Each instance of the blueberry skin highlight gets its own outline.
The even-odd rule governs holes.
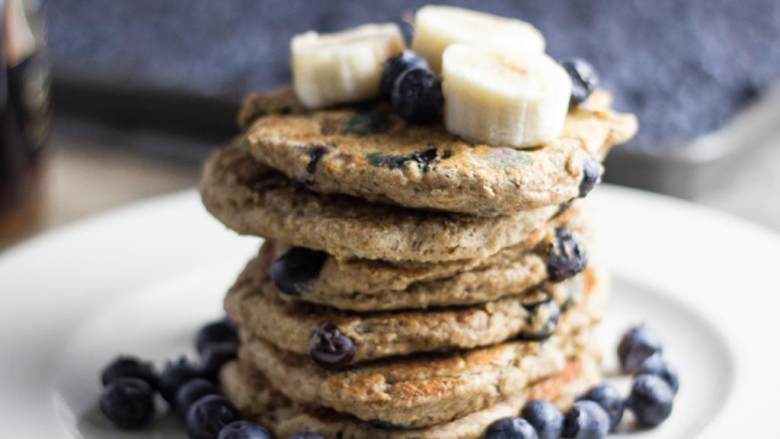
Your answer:
[[[521,332],[520,338],[524,340],[542,341],[552,336],[558,326],[560,319],[561,312],[560,307],[551,297],[542,302],[522,306],[530,313],[527,319],[529,328]]]
[[[553,282],[560,282],[576,275],[583,271],[587,265],[587,256],[578,239],[566,228],[558,227],[555,232],[555,238],[548,248],[546,256],[546,263],[549,280]]]
[[[650,329],[646,325],[642,324],[631,328],[623,335],[617,349],[618,357],[623,371],[629,373],[634,373],[647,358],[657,353],[661,354],[663,350],[662,344],[658,336]]]
[[[197,351],[200,355],[204,355],[205,348],[210,345],[220,343],[230,343],[239,344],[239,339],[236,326],[233,322],[227,319],[222,319],[204,325],[198,332],[195,343]]]
[[[204,351],[199,368],[201,375],[212,381],[216,381],[219,373],[223,366],[237,357],[238,351],[238,344],[229,342],[219,343],[209,345]]]
[[[538,436],[533,426],[525,419],[517,417],[506,417],[498,420],[492,423],[488,428],[485,434],[485,439],[538,439]]]
[[[427,69],[418,67],[408,69],[397,78],[392,92],[392,104],[398,114],[407,122],[413,124],[427,124],[440,120],[442,115],[444,100],[441,87],[441,81],[434,73]]]
[[[162,396],[172,408],[176,406],[176,396],[180,388],[187,382],[195,378],[205,378],[201,372],[200,368],[186,358],[182,356],[178,360],[166,363],[159,377],[159,390]]]
[[[570,106],[573,107],[579,105],[588,99],[597,86],[599,81],[595,70],[591,64],[583,59],[579,58],[572,58],[561,63],[561,66],[566,70],[570,77],[572,82],[572,92],[570,100]]]
[[[405,50],[404,52],[389,59],[383,65],[383,70],[380,82],[380,95],[385,98],[391,97],[395,82],[400,75],[407,70],[413,68],[429,68],[427,61],[410,50]]]
[[[542,400],[534,400],[526,404],[521,413],[521,417],[527,420],[535,429],[539,439],[556,439],[560,438],[563,428],[564,416],[553,404],[548,401]]]
[[[176,406],[180,413],[185,416],[192,405],[201,398],[208,395],[219,395],[219,389],[211,382],[201,378],[196,378],[187,382],[180,387],[176,395]]]
[[[602,172],[600,164],[592,157],[588,157],[583,164],[583,176],[579,186],[579,197],[584,198],[601,182]]]
[[[623,416],[625,403],[622,396],[615,387],[607,383],[604,383],[594,387],[577,400],[584,400],[596,402],[603,408],[610,418],[610,431],[614,431],[616,427],[620,422]]]
[[[100,410],[113,425],[124,430],[134,430],[142,428],[148,425],[154,415],[154,390],[146,381],[136,378],[125,377],[114,380],[104,389],[100,399],[99,406]]]
[[[302,247],[292,247],[288,251],[273,262],[270,270],[271,278],[274,284],[279,291],[285,294],[293,296],[299,296],[305,294],[309,287],[311,281],[318,277],[327,256],[326,253]]]
[[[679,373],[659,354],[654,354],[643,361],[635,375],[649,374],[658,376],[668,383],[675,394],[678,392],[680,384],[679,381]]]
[[[235,421],[223,427],[220,431],[217,439],[272,439],[271,433],[264,427],[258,424],[247,421]]]
[[[186,421],[186,429],[188,434],[191,439],[214,439],[225,426],[241,419],[237,409],[227,400],[223,397],[218,395],[208,395],[201,398],[194,403],[187,412]]]
[[[101,374],[101,382],[104,387],[119,378],[137,378],[143,380],[152,387],[156,387],[158,378],[153,366],[150,362],[146,362],[134,356],[119,356],[108,365],[106,367]]]
[[[308,352],[313,361],[321,367],[326,368],[337,368],[349,364],[354,357],[356,351],[356,347],[354,341],[341,333],[337,326],[331,323],[325,323],[317,327],[310,337],[309,341]]]
[[[572,439],[601,439],[607,436],[610,428],[610,421],[608,415],[601,406],[592,401],[577,401],[565,416],[564,423],[563,433],[562,437]]]
[[[666,420],[670,415],[673,409],[674,393],[668,383],[658,376],[646,374],[636,377],[629,396],[626,402],[628,408],[634,413],[640,426],[644,428],[650,428],[658,426]]]

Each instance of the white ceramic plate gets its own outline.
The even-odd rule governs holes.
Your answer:
[[[190,350],[191,339],[200,324],[221,314],[221,296],[258,245],[257,239],[236,237],[207,215],[193,191],[128,207],[47,235],[5,253],[0,262],[0,438],[116,438],[125,437],[184,438],[180,428],[172,417],[160,419],[150,431],[130,434],[113,430],[95,409],[100,368],[118,353],[132,353],[161,361]],[[664,337],[668,359],[681,371],[682,386],[671,419],[659,429],[629,436],[661,438],[723,437],[754,437],[776,431],[775,413],[780,405],[780,376],[778,372],[780,321],[776,311],[780,292],[776,278],[780,269],[780,238],[769,231],[699,207],[666,198],[607,186],[597,190],[592,201],[599,240],[598,257],[613,273],[612,300],[608,318],[602,326],[607,367],[614,366],[615,339],[629,324],[646,320]]]

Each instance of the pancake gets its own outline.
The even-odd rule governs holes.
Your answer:
[[[239,355],[240,360],[251,365],[269,378],[276,388],[290,399],[303,404],[321,406],[352,415],[362,420],[394,424],[410,428],[417,428],[444,423],[491,406],[518,393],[530,383],[561,371],[567,359],[592,348],[594,342],[590,328],[599,317],[569,320],[565,315],[555,335],[542,342],[526,341],[510,341],[484,348],[439,354],[420,354],[383,360],[342,369],[325,369],[317,365],[307,357],[283,351],[264,341],[242,331],[242,344]]]
[[[603,292],[595,270],[588,270],[581,275],[556,285],[544,285],[517,296],[508,296],[498,300],[469,306],[422,310],[402,310],[391,312],[347,312],[303,302],[283,300],[267,278],[259,287],[241,277],[227,295],[225,305],[229,317],[244,331],[271,344],[277,348],[302,355],[308,355],[312,338],[319,336],[325,325],[329,328],[326,335],[337,334],[348,337],[355,351],[342,365],[389,357],[425,352],[436,352],[475,348],[499,343],[511,339],[544,340],[555,332],[562,314],[568,321],[593,319],[601,316],[604,301]]]
[[[242,234],[260,236],[298,246],[324,251],[340,259],[353,258],[428,262],[482,258],[495,254],[501,249],[520,243],[533,231],[541,227],[561,210],[557,205],[524,211],[511,215],[486,218],[439,212],[405,209],[373,203],[347,196],[316,194],[253,159],[244,144],[235,142],[214,152],[206,162],[200,187],[202,199],[208,211],[228,227]]]
[[[468,143],[447,132],[441,124],[425,126],[407,124],[384,102],[309,112],[278,112],[278,99],[266,97],[264,102],[246,104],[258,109],[265,105],[270,109],[247,128],[245,138],[253,157],[319,193],[345,194],[376,202],[414,208],[430,209],[484,216],[508,215],[531,209],[563,203],[583,195],[583,180],[598,178],[602,172],[599,163],[613,146],[629,140],[638,129],[634,115],[616,113],[610,109],[611,98],[605,91],[598,91],[586,104],[573,108],[568,115],[561,137],[534,148],[521,150],[500,146]]]
[[[567,410],[576,397],[601,381],[598,362],[594,356],[586,353],[569,360],[559,372],[529,385],[523,391],[492,406],[442,424],[422,428],[406,429],[391,425],[374,422],[365,422],[348,415],[319,407],[294,403],[270,386],[267,379],[249,365],[233,362],[223,368],[220,379],[224,393],[239,409],[246,418],[260,423],[270,429],[276,437],[285,438],[304,431],[315,432],[328,439],[482,439],[486,429],[495,420],[509,416],[517,416],[525,403],[536,398],[554,402],[562,410]]]
[[[548,267],[560,254],[554,251],[555,241],[562,238],[555,233],[559,227],[570,231],[581,244],[589,240],[589,232],[582,214],[582,206],[579,202],[541,228],[532,232],[519,244],[503,249],[490,257],[467,260],[422,263],[416,262],[396,262],[362,259],[339,259],[327,254],[311,257],[309,261],[298,261],[312,267],[312,276],[304,281],[297,275],[295,286],[281,286],[282,291],[294,299],[355,311],[372,311],[476,304],[498,299],[508,295],[516,295],[549,279]],[[256,285],[268,275],[272,262],[290,250],[291,246],[266,239],[257,258],[250,262],[244,270],[245,276],[254,277]],[[584,255],[584,248],[579,248]]]

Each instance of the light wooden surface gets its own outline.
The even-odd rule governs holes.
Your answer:
[[[61,145],[53,149],[50,164],[47,186],[48,203],[46,217],[44,221],[45,227],[52,227],[73,221],[92,214],[148,197],[196,186],[199,169],[197,165],[181,165],[159,160],[113,148],[81,148],[70,145]]]

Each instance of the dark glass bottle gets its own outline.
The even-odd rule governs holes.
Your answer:
[[[34,230],[39,225],[44,207],[43,186],[45,174],[46,149],[49,139],[51,121],[49,67],[43,43],[42,15],[37,3],[20,0],[0,0],[0,11],[2,15],[0,22],[0,122],[0,245],[6,244]]]

